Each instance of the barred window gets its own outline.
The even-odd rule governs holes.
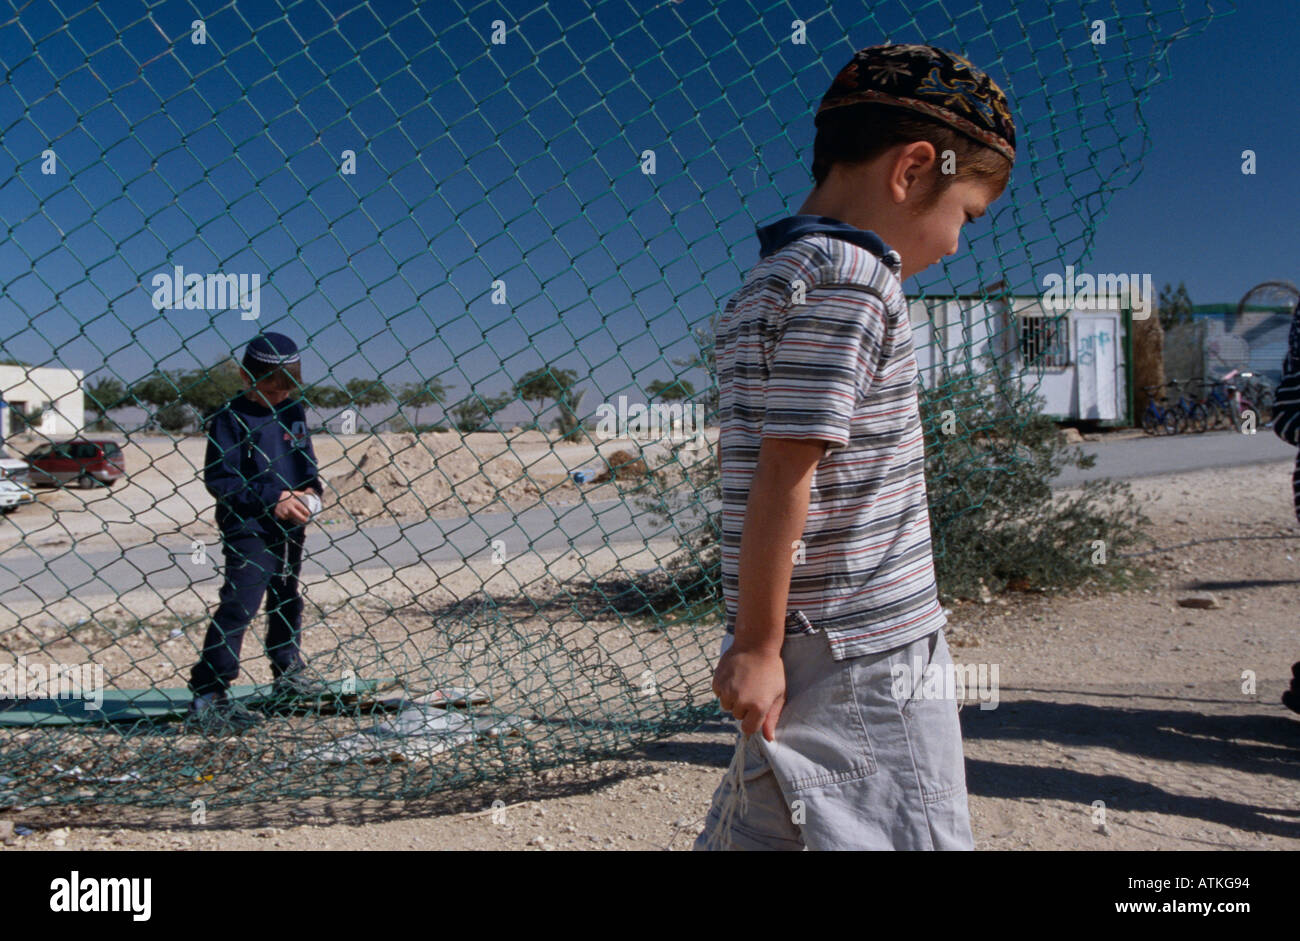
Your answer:
[[[1064,318],[1056,319],[1038,316],[1020,317],[1020,352],[1022,363],[1027,366],[1059,367],[1068,365],[1068,320]]]

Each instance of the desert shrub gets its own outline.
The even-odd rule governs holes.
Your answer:
[[[1090,583],[1123,584],[1135,574],[1119,555],[1144,539],[1145,518],[1126,481],[1090,481],[1070,495],[1053,491],[1052,482],[1065,468],[1091,468],[1096,458],[1065,442],[1054,421],[1042,413],[1043,398],[992,364],[983,373],[953,375],[939,387],[920,396],[921,416],[926,435],[926,474],[937,580],[944,598],[977,597],[982,585],[995,592],[1008,588],[1054,590]]]

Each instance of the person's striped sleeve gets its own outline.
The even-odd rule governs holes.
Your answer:
[[[769,367],[762,437],[827,441],[829,449],[847,445],[859,397],[870,389],[879,370],[887,315],[885,299],[875,290],[862,284],[831,281],[807,289],[803,302],[785,313]]]
[[[1298,302],[1293,314],[1288,343],[1288,352],[1282,364],[1282,376],[1275,397],[1273,429],[1281,439],[1294,446],[1300,446],[1300,302]]]

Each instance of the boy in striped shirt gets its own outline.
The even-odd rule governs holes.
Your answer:
[[[727,631],[712,688],[740,726],[735,759],[717,790],[697,849],[972,849],[956,699],[933,695],[935,671],[951,670],[934,576],[914,349],[902,281],[958,250],[961,225],[979,216],[1007,185],[1015,152],[1014,127],[1002,90],[964,58],[928,45],[868,46],[840,72],[818,108],[813,174],[817,185],[797,214],[758,229],[761,258],[727,306],[718,327],[716,350],[721,397],[722,561]]]

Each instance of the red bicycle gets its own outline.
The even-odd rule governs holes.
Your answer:
[[[1229,404],[1229,412],[1234,428],[1240,433],[1248,420],[1252,423],[1252,427],[1257,429],[1263,426],[1264,418],[1254,400],[1241,390],[1234,381],[1242,372],[1238,369],[1233,369],[1222,378],[1226,386]]]

